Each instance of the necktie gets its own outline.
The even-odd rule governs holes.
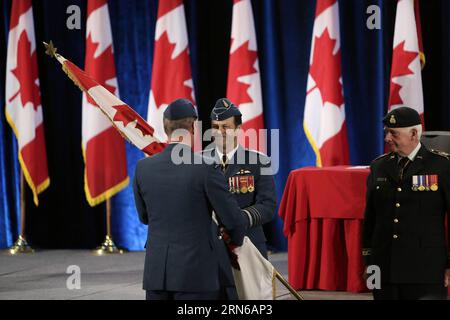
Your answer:
[[[222,171],[225,171],[227,167],[227,163],[228,159],[226,155],[224,153],[222,156],[222,161],[221,168],[222,166]]]
[[[411,162],[409,158],[408,157],[404,157],[400,159],[398,163],[398,168],[399,172],[398,175],[400,180],[402,180],[405,173],[407,169],[407,168]]]

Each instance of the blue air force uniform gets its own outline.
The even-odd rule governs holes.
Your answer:
[[[147,292],[188,293],[190,298],[197,299],[195,293],[215,292],[219,290],[219,263],[216,248],[215,239],[211,233],[211,214],[213,210],[230,233],[232,242],[237,245],[241,245],[248,222],[231,193],[220,169],[202,162],[199,155],[193,153],[190,147],[182,144],[169,144],[164,151],[151,157],[140,160],[137,165],[133,185],[136,205],[141,222],[149,225],[144,271],[143,287]],[[164,114],[165,118],[176,120],[194,115],[192,103],[177,100],[168,107]],[[183,163],[177,164],[172,160],[173,153],[190,159],[192,164]]]
[[[224,155],[215,147],[206,149],[202,152],[203,156],[207,162],[212,162],[220,166],[228,184],[228,188],[237,201],[244,215],[249,220],[249,227],[246,234],[264,257],[267,257],[266,237],[265,237],[262,225],[271,221],[275,215],[276,209],[276,201],[275,184],[272,172],[270,170],[270,159],[261,153],[243,148],[239,144],[230,157],[223,158]],[[223,241],[216,237],[216,245],[219,255],[221,270],[221,285],[225,288],[228,299],[237,299],[237,295],[234,287],[234,279],[231,271],[230,262]],[[217,101],[211,113],[211,120],[217,120],[221,121],[236,116],[241,116],[239,109],[228,99],[222,98]],[[213,233],[217,235],[218,231],[217,225],[213,224]]]
[[[256,151],[246,149],[239,145],[223,171],[225,177],[230,191],[234,196],[249,222],[250,226],[246,234],[261,253],[265,257],[267,258],[266,238],[263,230],[262,225],[269,222],[273,219],[276,209],[276,202],[275,185],[273,176],[261,174],[261,169],[264,168],[270,171],[270,159],[266,156]],[[203,157],[214,159],[214,162],[220,164],[221,160],[216,149],[212,148],[203,151]]]

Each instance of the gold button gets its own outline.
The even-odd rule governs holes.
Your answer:
[[[400,188],[397,189],[398,192],[402,192],[402,189]]]
[[[393,237],[395,239],[399,238],[398,237],[398,235],[394,234]]]
[[[398,219],[394,219],[394,223],[398,223],[400,221]]]
[[[400,207],[400,203],[396,203],[396,207],[399,208]]]

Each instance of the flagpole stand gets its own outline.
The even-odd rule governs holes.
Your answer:
[[[109,235],[107,235],[103,243],[99,247],[94,250],[94,253],[99,256],[107,254],[123,254],[125,250],[117,248],[112,239]]]
[[[10,255],[14,255],[22,253],[34,253],[34,249],[29,245],[24,236],[20,235],[18,239],[14,244],[13,246],[8,249]]]
[[[104,241],[99,247],[95,249],[93,253],[98,256],[100,256],[108,254],[122,254],[127,251],[123,249],[120,249],[115,245],[111,235],[111,206],[110,199],[106,199],[106,206],[107,212],[106,216],[107,220],[107,233],[106,237]]]
[[[15,255],[25,253],[34,253],[34,249],[29,245],[25,237],[25,207],[24,184],[24,176],[22,170],[20,173],[20,200],[21,204],[20,211],[20,215],[21,225],[20,234],[14,245],[7,250],[10,255]]]

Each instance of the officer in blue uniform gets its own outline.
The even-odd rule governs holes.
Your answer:
[[[450,261],[445,240],[445,215],[450,209],[450,162],[448,154],[437,151],[429,150],[419,143],[422,129],[420,116],[415,110],[407,107],[400,107],[388,113],[383,121],[385,128],[385,140],[392,151],[374,160],[371,165],[371,171],[367,181],[366,205],[363,232],[363,255],[366,265],[375,265],[380,268],[381,288],[373,290],[374,298],[379,300],[416,299],[445,299],[447,295],[447,288],[450,277]]]
[[[250,222],[250,226],[246,234],[266,259],[267,257],[266,239],[262,225],[272,220],[276,210],[276,196],[274,179],[270,167],[270,158],[258,152],[246,149],[238,144],[237,135],[242,123],[242,115],[238,108],[229,100],[221,97],[216,103],[210,115],[211,119],[215,146],[203,151],[203,157],[213,159],[215,163],[219,164],[228,183],[229,189],[236,199],[240,207]],[[222,254],[222,269],[224,273],[222,285],[231,288],[235,285],[231,275],[230,263],[227,259],[226,254]],[[227,290],[228,298],[236,299],[233,290]]]
[[[249,220],[239,207],[236,200],[228,190],[228,186],[219,167],[203,163],[200,155],[194,154],[191,148],[197,112],[189,100],[179,99],[171,103],[164,112],[164,129],[169,138],[169,145],[159,154],[140,160],[137,165],[133,184],[136,206],[141,222],[149,226],[146,249],[143,283],[147,299],[161,300],[174,299],[180,300],[219,299],[219,262],[216,250],[215,239],[211,233],[211,214],[213,210],[230,235],[232,245],[241,245]],[[177,138],[172,134],[177,130]]]

